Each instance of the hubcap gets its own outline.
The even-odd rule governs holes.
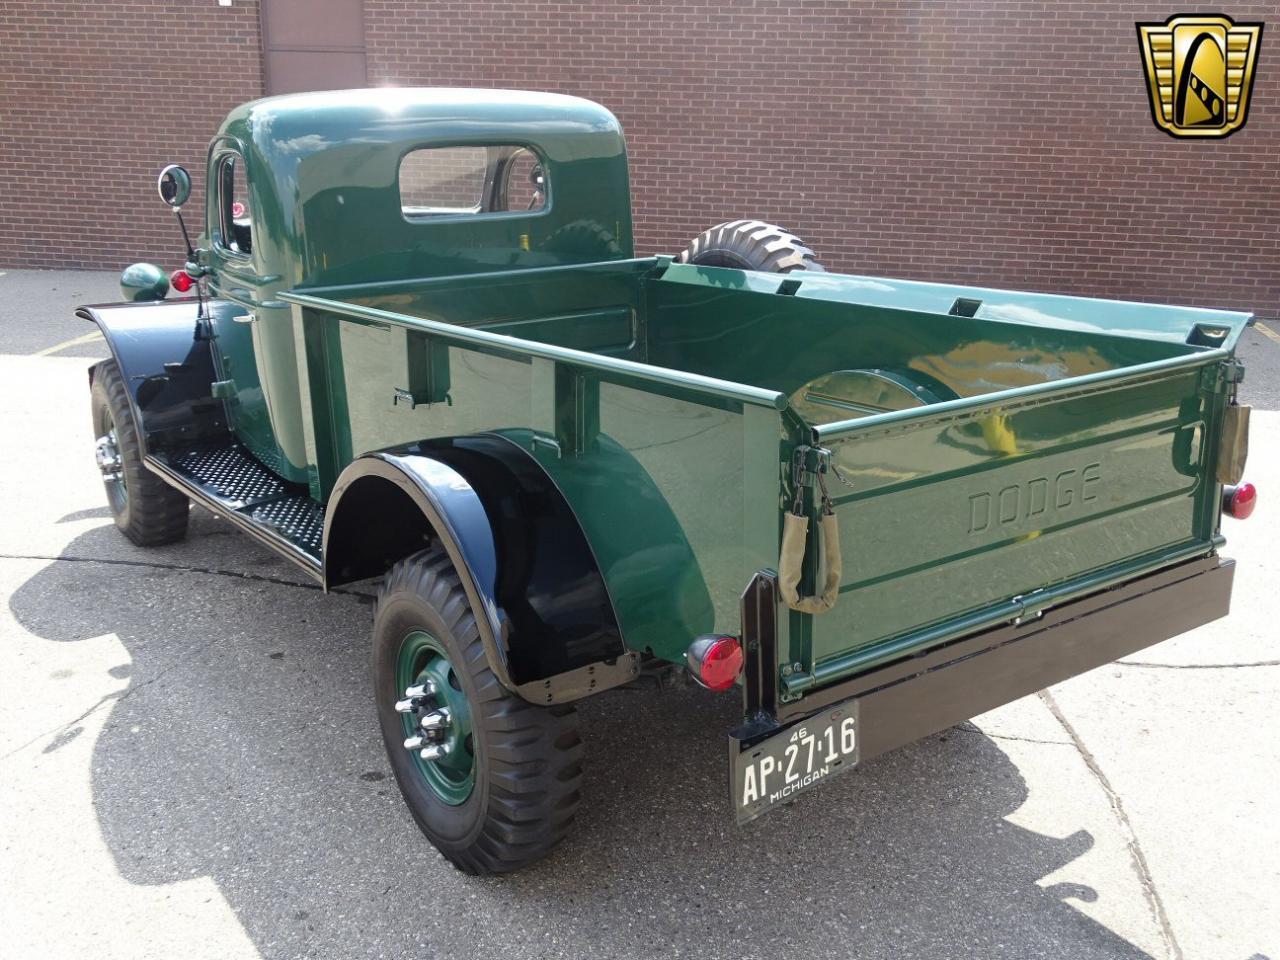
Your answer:
[[[413,631],[403,639],[397,660],[396,681],[401,697],[394,707],[401,716],[405,735],[404,748],[411,753],[414,766],[439,798],[450,805],[458,805],[465,801],[474,787],[474,746],[469,709],[457,675],[442,644],[424,631]]]

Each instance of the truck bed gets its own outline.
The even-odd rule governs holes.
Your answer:
[[[783,686],[790,698],[993,624],[1037,615],[1054,604],[1217,549],[1216,431],[1228,396],[1229,360],[1247,315],[836,275],[764,275],[650,259],[290,293],[312,397],[327,398],[316,418],[311,496],[322,503],[339,469],[364,452],[435,436],[498,433],[527,448],[565,492],[601,561],[629,647],[677,662],[698,633],[739,631],[739,595],[755,571],[777,566],[781,512],[793,496],[789,463],[797,447],[823,450],[843,481],[831,478],[844,568],[836,609],[820,616],[790,612],[779,630],[779,664],[792,667]],[[612,472],[636,472],[669,509],[678,543],[657,542],[627,523],[627,499],[592,479]],[[803,590],[817,580],[817,551],[809,551]],[[816,512],[815,490],[804,488],[804,509]],[[403,370],[402,382],[387,382],[386,370]]]

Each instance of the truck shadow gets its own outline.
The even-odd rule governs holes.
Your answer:
[[[515,876],[474,880],[454,872],[417,833],[395,790],[373,719],[367,673],[368,600],[260,579],[88,561],[51,563],[23,584],[9,600],[14,617],[29,631],[51,641],[74,642],[114,631],[133,660],[108,670],[118,689],[92,756],[93,812],[121,876],[137,885],[211,876],[263,957],[466,956],[848,956],[1024,958],[1028,956],[1147,957],[1145,953],[1063,901],[1095,897],[1089,888],[1040,888],[1036,882],[1087,851],[1094,841],[1084,830],[1059,840],[1006,821],[1028,796],[1025,780],[1001,750],[975,730],[952,731],[883,758],[742,829],[732,825],[724,783],[724,733],[736,720],[736,702],[692,688],[613,692],[582,705],[588,756],[588,795],[575,832],[549,859]],[[76,537],[64,555],[118,559],[124,551],[109,524]],[[286,565],[259,564],[256,545],[219,537],[217,550],[272,578],[297,579]],[[216,567],[209,539],[199,538],[164,555],[166,564]],[[65,729],[37,746],[55,752],[78,737]],[[145,565],[148,554],[132,551],[131,562]],[[198,528],[222,526],[206,516]]]

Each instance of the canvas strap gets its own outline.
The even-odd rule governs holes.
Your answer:
[[[783,601],[792,609],[809,614],[822,614],[832,609],[837,600],[842,571],[842,561],[840,549],[837,517],[833,510],[825,509],[819,519],[820,539],[825,577],[821,593],[815,596],[799,597],[798,590],[808,538],[809,518],[792,512],[785,513],[779,566],[779,588]]]
[[[1248,438],[1250,407],[1246,405],[1240,405],[1233,402],[1226,407],[1222,432],[1220,438],[1216,474],[1215,479],[1220,483],[1232,485],[1241,482],[1248,453]]]

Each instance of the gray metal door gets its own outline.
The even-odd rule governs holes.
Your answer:
[[[261,0],[260,11],[263,43],[265,93],[269,95],[304,91],[363,87],[367,85],[363,0]]]

